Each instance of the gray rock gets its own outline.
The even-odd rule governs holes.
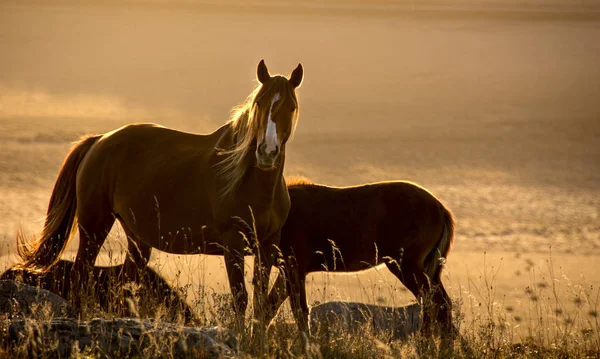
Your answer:
[[[214,358],[231,358],[237,356],[238,344],[236,337],[232,332],[215,327],[207,328],[196,328],[149,319],[143,320],[131,318],[95,319],[85,322],[81,322],[75,319],[76,315],[66,300],[49,291],[10,280],[1,280],[0,285],[0,315],[4,314],[2,324],[7,324],[8,328],[7,334],[12,348],[31,357],[48,357],[65,358],[82,351],[103,357],[167,357],[182,358],[191,357]]]
[[[123,264],[112,266],[94,266],[91,270],[92,281],[89,289],[93,292],[92,296],[101,309],[112,316],[129,317],[156,318],[159,314],[164,321],[184,321],[189,324],[198,320],[191,308],[184,299],[185,295],[172,288],[166,280],[158,273],[149,267],[139,273],[133,282],[121,277],[124,268]],[[71,288],[72,281],[71,276],[74,262],[59,259],[48,272],[40,273],[26,270],[13,266],[0,275],[0,280],[16,280],[25,284],[45,289],[67,299],[72,297],[72,290],[82,290],[78,287]]]
[[[8,334],[12,345],[27,351],[30,356],[52,353],[57,357],[64,358],[78,351],[85,351],[95,355],[111,357],[125,357],[129,356],[146,357],[171,357],[180,358],[191,357],[214,358],[237,358],[237,341],[232,332],[216,328],[201,328],[187,327],[158,321],[127,318],[107,319],[96,319],[79,323],[74,319],[56,318],[50,321],[16,320],[9,325]]]
[[[10,319],[33,317],[40,320],[61,317],[76,318],[76,313],[66,300],[50,291],[26,285],[16,281],[10,280],[0,280],[0,314],[6,314]]]
[[[403,307],[390,307],[352,302],[333,301],[320,304],[312,307],[310,311],[310,327],[312,333],[321,333],[325,334],[337,331],[358,333],[365,328],[371,330],[378,335],[388,336],[393,339],[405,339],[419,330],[421,325],[421,307],[418,303]]]

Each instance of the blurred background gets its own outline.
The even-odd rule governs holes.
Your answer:
[[[73,141],[85,133],[103,133],[132,122],[153,122],[187,131],[207,133],[229,120],[229,109],[243,101],[256,85],[256,64],[263,58],[272,73],[288,74],[301,61],[306,75],[299,92],[301,119],[287,151],[286,176],[298,175],[328,185],[353,185],[367,182],[398,179],[413,181],[427,187],[454,212],[457,222],[456,242],[449,263],[451,270],[476,261],[484,251],[499,258],[513,258],[519,266],[547,256],[550,248],[562,267],[578,276],[580,271],[597,272],[600,241],[600,0],[372,1],[313,0],[293,1],[1,1],[0,6],[0,241],[3,255],[15,254],[15,235],[19,227],[31,234],[39,233],[56,174]],[[110,241],[118,247],[123,237],[116,227]],[[506,272],[508,288],[515,269]]]

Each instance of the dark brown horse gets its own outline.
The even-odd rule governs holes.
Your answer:
[[[192,310],[183,298],[157,273],[149,267],[140,271],[134,282],[139,285],[139,295],[118,292],[123,287],[118,285],[121,281],[120,277],[123,273],[124,265],[116,265],[114,266],[97,266],[93,267],[90,274],[95,285],[93,297],[104,311],[127,316],[137,316],[151,318],[156,318],[159,314],[163,314],[168,321],[176,321],[180,317],[187,323],[198,321]],[[0,275],[0,280],[16,280],[25,284],[48,290],[64,298],[70,298],[80,288],[72,287],[71,279],[73,262],[65,260],[59,260],[48,272],[33,272],[15,267],[10,268]],[[138,300],[138,305],[134,308],[129,308],[122,300],[128,297]],[[164,313],[159,313],[163,309]]]
[[[65,159],[55,184],[41,237],[30,243],[21,238],[20,255],[24,259],[21,267],[46,271],[57,261],[78,225],[80,242],[71,278],[87,288],[86,278],[115,220],[120,221],[129,242],[127,262],[130,267],[145,268],[153,248],[176,254],[205,254],[224,255],[238,323],[242,324],[248,298],[244,282],[244,253],[248,246],[237,227],[231,224],[231,217],[238,217],[248,223],[255,222],[256,236],[261,242],[257,245],[254,283],[256,312],[261,313],[268,286],[268,277],[275,253],[274,246],[279,244],[281,229],[289,211],[290,201],[283,175],[286,144],[297,121],[298,103],[295,91],[303,80],[303,67],[299,64],[289,78],[271,75],[262,60],[257,67],[257,78],[260,84],[234,112],[231,120],[211,134],[202,135],[183,132],[151,124],[129,125],[103,135],[90,136],[77,143]]]
[[[267,319],[271,319],[286,298],[291,293],[291,305],[300,331],[308,331],[308,309],[305,286],[305,278],[308,273],[321,271],[346,272],[365,270],[382,263],[419,299],[424,301],[424,317],[422,329],[430,333],[433,315],[446,328],[451,328],[451,301],[440,280],[443,259],[447,256],[453,239],[454,225],[451,213],[430,192],[412,183],[399,181],[375,183],[352,187],[330,187],[311,183],[307,181],[290,181],[288,186],[292,207],[283,229],[280,247],[284,262],[283,269],[269,294]]]

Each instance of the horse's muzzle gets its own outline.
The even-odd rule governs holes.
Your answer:
[[[275,149],[269,152],[265,151],[267,147],[265,143],[263,143],[257,147],[256,153],[257,165],[260,169],[265,170],[270,170],[274,168],[276,160],[280,152],[279,146],[275,146]]]

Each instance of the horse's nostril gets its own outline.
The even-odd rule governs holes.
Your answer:
[[[260,154],[265,154],[266,144],[266,142],[265,144],[264,142],[260,144],[258,150]]]

